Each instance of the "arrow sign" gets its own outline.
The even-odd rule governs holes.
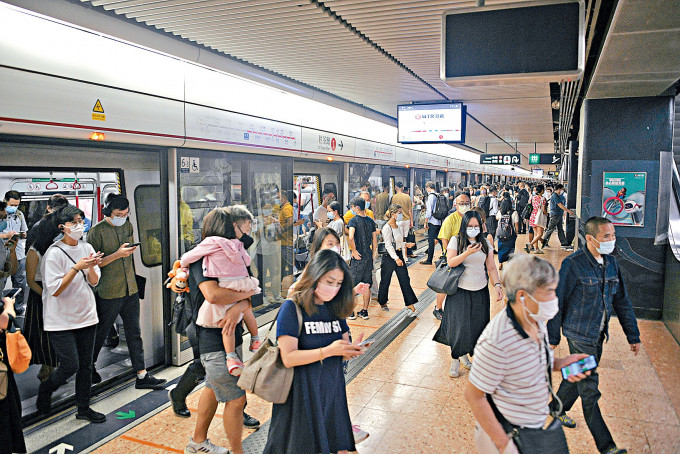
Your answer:
[[[341,140],[338,145],[341,151],[343,148],[343,143]]]
[[[556,163],[560,162],[560,155],[553,155],[552,158],[552,164],[556,164]]]
[[[118,420],[131,419],[135,418],[135,412],[134,410],[130,410],[130,411],[126,413],[121,411],[117,412],[116,415]]]
[[[69,445],[65,443],[60,443],[60,444],[54,447],[49,450],[49,454],[65,454],[67,450],[69,451],[73,451],[73,446]]]

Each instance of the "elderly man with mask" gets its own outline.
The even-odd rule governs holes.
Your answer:
[[[445,219],[442,224],[440,229],[438,238],[442,243],[442,254],[445,256],[449,241],[452,236],[458,235],[462,221],[463,216],[471,207],[471,198],[469,193],[461,193],[455,200],[455,206],[456,210]],[[443,304],[446,298],[446,294],[437,294],[436,299],[436,306],[432,314],[440,321],[443,315]]]

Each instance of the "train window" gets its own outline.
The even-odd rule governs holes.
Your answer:
[[[160,185],[143,185],[137,187],[134,192],[135,208],[135,215],[137,222],[139,240],[141,243],[141,258],[145,266],[151,267],[160,265],[162,260],[161,243],[161,209],[159,201],[161,200]]]
[[[370,185],[371,199],[375,198],[376,192],[381,190],[383,179],[382,171],[384,166],[373,164],[350,164],[349,181],[349,192],[350,200],[360,194],[361,188],[363,186],[367,183]]]

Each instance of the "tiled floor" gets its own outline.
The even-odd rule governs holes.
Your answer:
[[[466,374],[455,380],[447,376],[450,361],[449,348],[431,341],[439,323],[431,314],[434,303],[348,385],[347,392],[352,421],[371,433],[370,437],[358,446],[359,453],[440,453],[475,452],[472,438],[474,419],[463,396]],[[600,369],[601,409],[616,442],[631,453],[680,453],[680,373],[677,366],[680,362],[680,347],[660,321],[639,321],[643,346],[642,350],[636,357],[631,353],[619,324],[613,319],[610,341],[606,344]],[[128,452],[143,453],[182,452],[196,419],[178,419],[167,409],[96,451],[115,453]],[[390,291],[390,313],[383,312],[372,302],[369,321],[358,319],[350,323],[354,337],[363,332],[369,335],[403,306],[395,276]],[[565,429],[571,453],[597,453],[578,402],[570,413],[577,423],[577,429]],[[433,268],[417,264],[409,270],[416,294],[425,289],[425,283]],[[264,421],[271,415],[271,405],[249,395],[248,413]],[[220,417],[216,417],[209,433],[212,442],[227,446]],[[568,254],[554,247],[541,256],[556,265]],[[190,396],[189,405],[192,410],[196,408],[199,392]],[[563,356],[568,350],[564,341],[555,353]],[[492,316],[502,308],[501,303],[492,303]],[[556,373],[553,379],[557,387],[560,379]],[[244,429],[244,438],[252,432]],[[525,243],[518,241],[518,248]]]

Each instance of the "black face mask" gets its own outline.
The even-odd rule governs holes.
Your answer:
[[[243,243],[244,247],[246,250],[253,245],[254,241],[254,239],[250,236],[244,233],[239,240]]]

